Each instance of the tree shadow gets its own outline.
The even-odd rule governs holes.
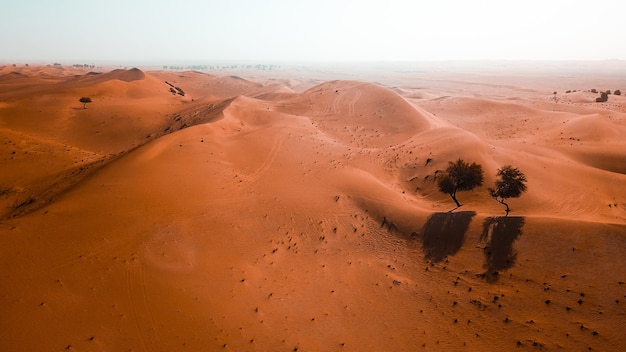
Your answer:
[[[485,263],[486,272],[480,275],[488,282],[493,283],[497,281],[499,276],[499,272],[511,268],[517,259],[517,253],[513,248],[513,242],[518,239],[522,233],[522,229],[524,225],[524,217],[489,217],[484,220],[483,225],[483,229],[480,240],[483,241],[488,241],[487,245],[484,249]]]
[[[466,233],[469,227],[470,222],[476,213],[472,211],[466,211],[457,213],[445,212],[440,212],[431,214],[424,225],[422,230],[423,250],[426,260],[435,263],[443,261],[447,256],[452,255],[458,252],[464,243]]]

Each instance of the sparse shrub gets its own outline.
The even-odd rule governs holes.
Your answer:
[[[527,188],[525,184],[527,180],[524,174],[519,169],[515,168],[510,165],[506,165],[497,171],[497,176],[498,178],[495,182],[494,188],[489,189],[491,196],[497,201],[506,206],[506,216],[510,211],[509,205],[504,201],[509,198],[518,198]]]
[[[607,90],[606,93],[607,95],[611,95],[611,93],[612,95],[611,90]]]
[[[572,91],[571,90],[567,90],[566,93],[571,93]]]
[[[89,97],[82,97],[79,99],[79,103],[80,102],[84,104],[84,109],[86,109],[87,104],[92,102],[91,98]]]
[[[600,97],[596,98],[596,102],[606,102],[608,99],[608,94],[606,92],[602,92]]]
[[[470,191],[477,187],[481,186],[483,182],[483,173],[482,166],[475,163],[469,164],[461,159],[459,159],[455,162],[449,162],[449,166],[438,180],[438,185],[439,191],[450,195],[459,208],[461,205],[455,196],[458,191]]]
[[[618,89],[619,90],[615,90],[613,94],[619,96],[621,95],[621,91]]]
[[[595,94],[597,94],[598,93],[597,89],[591,89],[591,92]]]

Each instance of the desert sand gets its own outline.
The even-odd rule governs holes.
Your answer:
[[[0,65],[0,351],[502,351],[513,350],[626,351],[626,96],[610,95],[606,103],[596,103],[591,89],[626,91],[626,70],[612,70],[610,61],[599,67],[475,67],[330,70],[283,69],[272,72],[172,72],[129,68],[97,71],[67,66]],[[457,195],[464,206],[457,209],[450,197],[437,191],[436,176],[457,158],[481,164],[486,173],[483,187]],[[488,196],[498,168],[509,163],[526,173],[528,192],[510,201],[512,212],[505,218],[504,207]],[[77,100],[85,95],[93,100],[85,107]]]

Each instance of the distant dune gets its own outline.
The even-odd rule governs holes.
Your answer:
[[[626,97],[611,95],[607,103],[596,103],[592,92],[553,93],[549,74],[526,87],[517,75],[395,74],[363,73],[359,79],[337,80],[329,73],[325,80],[300,71],[282,71],[276,78],[248,77],[244,73],[220,76],[196,72],[143,71],[137,68],[98,72],[72,67],[0,67],[0,315],[0,351],[89,351],[353,351],[626,350],[626,286]],[[448,195],[438,192],[436,178],[451,162],[459,158],[483,165],[485,184],[474,191],[457,194],[463,206],[457,209]],[[488,196],[498,168],[509,163],[527,175],[528,192],[509,201],[512,211],[506,218],[503,207]],[[625,77],[602,78],[605,89],[618,89]],[[80,97],[91,97],[92,103],[79,103]],[[590,83],[586,75],[579,85]]]

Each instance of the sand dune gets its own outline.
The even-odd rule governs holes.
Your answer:
[[[32,67],[17,76],[5,67],[0,73],[0,205],[0,265],[3,284],[0,289],[0,349],[13,351],[100,350],[168,351],[177,350],[285,351],[546,350],[620,350],[626,348],[624,334],[626,215],[625,163],[626,101],[615,98],[610,105],[595,106],[584,99],[551,100],[551,95],[501,82],[517,96],[490,95],[477,83],[455,85],[445,74],[446,95],[433,79],[433,90],[403,84],[405,77],[389,87],[367,81],[305,80],[295,74],[293,81],[258,81],[234,76],[219,77],[196,72],[146,72],[136,69],[98,73],[60,73],[44,83],[37,70],[52,75],[52,68]],[[483,164],[486,184],[476,191],[458,194],[463,206],[456,210],[450,197],[437,191],[436,175],[457,157]],[[497,169],[507,163],[520,168],[528,177],[528,193],[510,201],[512,213],[504,218],[504,208],[487,195]],[[89,95],[93,101],[84,109],[77,98]],[[184,89],[185,95],[170,92],[171,85]]]
[[[575,136],[575,141],[582,140],[592,142],[604,142],[617,141],[621,140],[626,133],[626,128],[622,125],[611,121],[610,117],[602,116],[598,114],[592,114],[573,118],[565,122],[562,131],[564,135]]]

